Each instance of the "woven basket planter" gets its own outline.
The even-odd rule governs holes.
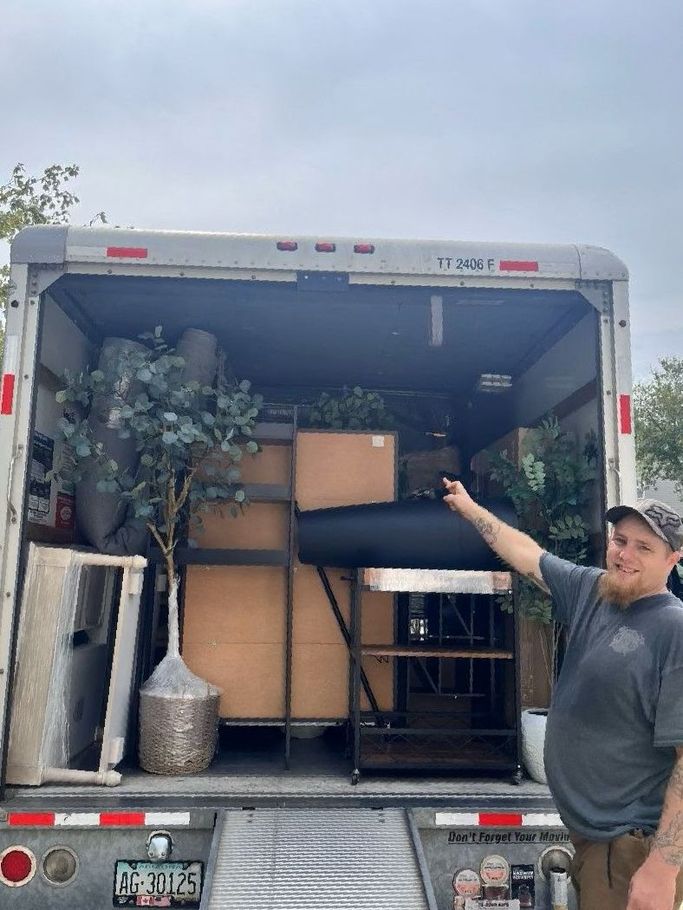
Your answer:
[[[219,693],[213,689],[203,696],[182,696],[140,692],[140,719],[139,760],[142,768],[151,773],[169,775],[182,775],[198,772],[208,767],[213,759],[217,742]]]

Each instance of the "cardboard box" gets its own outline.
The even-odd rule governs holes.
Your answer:
[[[289,506],[285,503],[251,503],[234,518],[231,514],[228,506],[223,508],[221,512],[211,511],[202,514],[203,530],[195,534],[195,540],[200,548],[231,549],[270,549],[281,550],[286,549],[289,524]]]
[[[192,671],[223,689],[219,710],[219,716],[233,718],[279,718],[284,715],[285,617],[286,574],[279,567],[208,566],[189,566],[186,571],[183,631],[183,657]]]
[[[376,433],[306,430],[297,435],[296,477],[295,484],[297,501],[301,509],[315,509],[395,500],[397,472],[397,439],[394,433]],[[295,717],[346,717],[348,713],[349,653],[315,567],[298,565],[296,573],[294,598],[293,709]],[[364,591],[361,639],[366,644],[391,644],[394,640],[394,599],[392,594]],[[370,657],[363,661],[374,694],[381,707],[388,711],[393,705],[394,662]],[[347,570],[327,569],[327,574],[348,629],[350,591]],[[312,680],[320,693],[317,699],[305,690]],[[370,708],[364,695],[361,703],[364,710]],[[315,659],[312,654],[317,648],[321,659]],[[325,709],[322,714],[315,713],[317,708]]]
[[[192,670],[223,689],[219,712],[222,717],[248,719],[282,719],[285,710],[286,570],[279,567],[189,566],[186,573],[183,632],[183,656]],[[303,431],[297,436],[296,497],[301,508],[319,508],[395,499],[396,486],[396,436],[392,434]],[[292,711],[294,719],[345,719],[348,715],[349,673],[348,649],[315,567],[296,564],[293,589],[292,684]],[[205,531],[195,539],[202,548],[261,549],[287,550],[289,503],[253,503],[238,517],[207,512],[203,516]],[[390,645],[394,640],[394,598],[390,593],[372,592],[363,594],[363,642]],[[242,481],[249,483],[289,484],[291,448],[287,446],[265,446],[260,454],[242,463]],[[393,706],[393,663],[369,657],[364,663],[377,700],[386,711]],[[328,574],[347,628],[349,624],[350,590],[347,571],[330,569]]]
[[[396,498],[397,442],[395,433],[376,433],[306,430],[298,433],[296,463],[296,496],[300,509],[305,510],[378,502],[392,501]]]
[[[205,644],[284,643],[286,635],[284,605],[286,594],[286,575],[280,567],[207,566],[187,566],[185,582],[185,605],[182,634],[183,644]]]
[[[448,446],[433,450],[409,453],[401,458],[401,466],[405,479],[406,492],[411,493],[419,490],[441,488],[441,478],[446,474],[454,474],[459,475],[461,471],[461,459],[459,449],[455,446]]]
[[[221,688],[222,692],[218,714],[225,719],[282,719],[285,712],[284,677],[284,646],[280,643],[208,643],[202,642],[183,645],[183,657],[192,671]]]

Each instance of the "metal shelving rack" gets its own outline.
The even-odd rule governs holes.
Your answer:
[[[286,769],[290,764],[292,716],[291,704],[292,670],[293,592],[295,560],[296,493],[295,488],[296,466],[296,447],[298,423],[298,408],[293,405],[281,406],[269,405],[290,419],[286,421],[270,421],[257,424],[254,429],[254,439],[260,443],[270,445],[285,445],[291,447],[291,458],[289,484],[245,484],[244,488],[250,503],[280,503],[288,505],[288,533],[286,545],[283,549],[192,548],[188,547],[178,547],[175,552],[175,561],[181,572],[189,565],[222,566],[270,566],[281,567],[286,570],[285,639],[284,718],[241,720],[234,725],[283,725],[285,733],[284,759]],[[153,548],[151,554],[151,562],[161,562],[160,552]]]
[[[363,770],[440,772],[458,770],[512,772],[513,783],[521,781],[520,688],[518,665],[518,629],[513,615],[496,622],[495,594],[512,586],[508,573],[431,572],[422,570],[379,570],[356,569],[351,580],[351,627],[352,677],[350,719],[353,736],[353,762],[352,783],[357,783]],[[396,645],[362,644],[361,639],[363,591],[369,588],[368,579],[380,580],[382,590],[390,590],[404,597]],[[396,660],[400,668],[396,710],[391,712],[360,709],[362,658],[369,657]],[[410,609],[405,609],[405,598],[415,591],[428,594],[431,582],[438,601],[438,632],[411,629]],[[445,710],[417,709],[411,705],[410,677],[417,671],[431,686],[435,702],[444,702]],[[463,693],[442,685],[442,668],[445,662],[465,663],[468,685]],[[470,720],[466,725],[451,706],[459,697],[483,703],[482,717],[490,722],[478,727]],[[512,693],[501,686],[497,665],[507,664],[511,667]],[[444,610],[451,612],[451,620],[463,628],[460,634],[444,632]],[[486,617],[475,631],[475,613],[486,608]],[[475,678],[487,680],[483,692],[475,692]],[[468,601],[469,616],[463,614],[457,599]],[[511,721],[502,724],[506,697]],[[427,660],[435,664],[436,678],[430,673]],[[488,661],[488,673],[482,672],[481,663]],[[485,604],[474,602],[483,596]]]

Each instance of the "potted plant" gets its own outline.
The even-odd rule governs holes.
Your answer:
[[[371,430],[390,429],[393,425],[393,418],[386,409],[383,397],[378,393],[364,391],[359,385],[352,388],[343,388],[337,396],[323,391],[314,403],[309,406],[307,424],[312,427],[346,430]]]
[[[519,528],[535,539],[545,550],[575,563],[585,563],[588,555],[589,527],[585,518],[585,508],[591,497],[597,457],[596,437],[590,433],[581,447],[572,433],[563,432],[556,417],[551,415],[524,436],[518,459],[513,461],[506,450],[490,455],[490,475],[512,501],[518,517]],[[537,648],[543,660],[549,694],[556,675],[561,629],[552,619],[550,597],[525,578],[518,578],[514,607],[525,622],[525,628],[531,640],[529,648]],[[523,710],[522,723],[523,750],[527,767],[534,778],[545,782],[542,755],[548,702],[541,704],[527,704]],[[503,596],[500,601],[502,609],[511,613],[513,607],[511,596]]]
[[[246,494],[239,484],[239,463],[245,453],[257,453],[259,446],[253,438],[254,423],[262,403],[260,396],[251,394],[250,383],[227,378],[221,369],[215,384],[202,384],[185,376],[186,361],[164,340],[160,325],[141,337],[145,345],[123,346],[119,357],[102,369],[66,375],[66,387],[56,395],[67,407],[59,426],[73,456],[69,474],[76,482],[87,473],[97,476],[97,490],[129,502],[136,519],[144,522],[165,563],[168,580],[168,652],[141,689],[140,759],[145,769],[160,773],[183,773],[203,768],[211,761],[215,746],[218,690],[191,672],[179,655],[178,576],[174,555],[178,541],[186,535],[190,521],[201,527],[201,512],[227,505],[235,515],[246,502]],[[119,439],[134,439],[137,456],[131,468],[122,469],[87,419],[94,402],[115,398],[122,386],[135,389],[128,402],[117,407],[115,428]]]

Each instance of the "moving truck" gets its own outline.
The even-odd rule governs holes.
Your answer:
[[[322,576],[308,578],[317,623],[324,614],[332,629],[298,642],[297,583],[306,569],[274,538],[296,509],[344,503],[324,494],[327,484],[364,480],[372,459],[391,448],[388,489],[369,497],[393,499],[398,488],[394,469],[447,448],[458,455],[458,474],[470,485],[479,453],[554,413],[563,430],[598,441],[591,544],[596,561],[604,548],[604,508],[635,496],[627,269],[612,253],[589,246],[261,236],[38,225],[21,231],[12,244],[0,413],[0,736],[4,763],[0,808],[0,907],[100,908],[121,906],[250,907],[452,908],[496,898],[508,907],[550,907],[550,870],[567,867],[572,849],[545,785],[522,776],[519,711],[523,657],[514,621],[498,609],[490,573],[452,572],[445,593],[434,595],[424,574],[362,591],[364,621],[374,597],[385,628],[384,648],[363,653],[348,610],[349,570],[323,569],[342,621],[333,616]],[[219,749],[208,770],[189,775],[154,775],[140,769],[136,755],[137,689],[163,652],[164,574],[152,551],[108,564],[79,533],[78,513],[89,505],[49,473],[60,459],[58,390],[66,370],[94,369],[104,338],[135,338],[159,325],[172,345],[189,327],[216,335],[231,370],[265,396],[253,466],[280,463],[285,444],[290,474],[271,483],[245,464],[245,481],[254,484],[244,534],[217,558],[215,541],[179,551],[184,580],[183,651],[192,670],[229,689],[223,695]],[[348,387],[379,393],[396,419],[393,428],[345,431],[305,428],[305,404]],[[63,769],[18,767],[12,752],[19,740],[38,755],[51,724],[67,739],[67,760]],[[437,700],[465,710],[441,738],[404,719]],[[294,578],[294,600],[268,624],[257,619],[270,603],[265,572]],[[387,718],[379,733],[358,684],[361,659]],[[298,492],[289,484],[296,441],[307,473]],[[435,623],[443,623],[437,647],[415,658],[410,645],[428,640]],[[455,671],[443,659],[449,631],[464,657]],[[499,663],[466,656],[481,643],[498,646]],[[495,730],[475,721],[482,700],[497,710]],[[78,583],[64,599],[65,567],[78,563]],[[57,640],[69,651],[68,666],[56,674]],[[272,679],[279,685],[276,708],[267,706]],[[361,751],[371,739],[385,764]],[[300,705],[320,696],[319,716]],[[263,559],[245,556],[245,545],[257,548]]]

